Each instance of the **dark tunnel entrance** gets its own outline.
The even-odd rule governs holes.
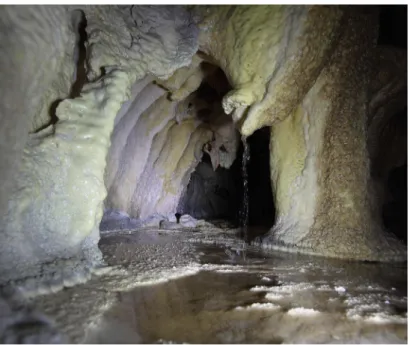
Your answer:
[[[242,201],[242,191],[241,160],[238,156],[232,165],[228,170],[219,166],[215,171],[213,169],[210,156],[204,152],[202,160],[191,175],[191,178],[185,193],[180,201],[178,212],[182,214],[188,214],[197,219],[203,219],[220,224],[222,220],[226,222],[228,227],[235,227],[238,223],[239,211]]]
[[[204,153],[202,160],[191,175],[191,179],[181,200],[178,209],[179,214],[188,214],[197,219],[204,219],[219,226],[239,227],[242,207],[244,202],[244,184],[242,168],[243,145],[241,141],[236,158],[231,167],[227,169],[220,167],[213,171],[211,160],[208,154]],[[247,139],[250,151],[250,158],[247,165],[248,181],[248,241],[265,233],[273,226],[275,213],[270,177],[269,158],[269,151],[270,129],[266,127],[257,131]]]
[[[384,200],[382,210],[383,223],[386,230],[392,233],[407,244],[407,148],[407,107],[393,116],[388,122],[383,129],[380,136],[380,146],[377,163],[379,172],[384,172],[384,180],[385,187]]]
[[[389,174],[387,182],[387,186],[391,197],[388,201],[384,203],[382,213],[383,211],[383,220],[385,228],[390,232],[406,243],[407,243],[407,163],[397,168],[392,169]]]
[[[373,162],[373,173],[379,181],[382,181],[383,189],[383,204],[381,209],[383,222],[385,230],[391,233],[407,244],[407,145],[407,107],[391,116],[381,129],[379,135],[378,149],[377,154]]]
[[[248,144],[250,147],[250,159],[248,165],[249,189],[249,226],[269,228],[273,226],[275,214],[270,176],[270,154],[269,150],[270,134],[270,127],[265,127],[258,130],[248,138]]]
[[[203,219],[220,227],[238,228],[242,224],[244,201],[244,186],[243,161],[244,145],[240,138],[240,134],[234,127],[230,116],[225,115],[221,106],[224,95],[232,89],[223,71],[207,63],[203,63],[205,77],[200,86],[193,96],[192,101],[202,105],[196,115],[204,124],[209,126],[214,132],[213,146],[209,143],[204,145],[202,160],[191,174],[189,183],[181,196],[177,210],[177,215],[188,214],[197,219]],[[274,212],[273,197],[270,179],[269,156],[270,129],[266,127],[256,131],[246,139],[250,153],[250,158],[247,164],[248,198],[248,227],[247,234],[248,240],[267,232],[274,222]],[[232,152],[234,145],[236,149],[235,159],[231,164],[219,164],[224,155]],[[213,162],[211,155],[215,154],[217,150],[220,158]],[[215,135],[222,135],[222,141],[215,140]],[[234,133],[226,129],[232,126]]]
[[[392,115],[388,122],[383,126],[379,136],[378,148],[378,153],[373,162],[373,175],[382,182],[382,217],[385,230],[394,234],[398,238],[407,244],[407,233],[408,231],[407,222],[407,118],[407,107]],[[407,5],[398,5],[380,5],[379,30],[378,45],[383,45],[392,46],[407,50]],[[407,96],[407,89],[405,93]]]
[[[407,107],[389,117],[377,132],[377,140],[376,149],[371,164],[371,173],[373,178],[379,185],[378,198],[381,203],[380,211],[383,224],[385,230],[393,234],[402,241],[407,243],[407,142]]]

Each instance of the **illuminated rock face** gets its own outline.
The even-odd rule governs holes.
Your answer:
[[[206,11],[206,19],[201,22],[200,49],[224,70],[234,89],[224,97],[222,104],[226,113],[230,113],[244,136],[263,126],[271,125],[271,178],[277,212],[275,226],[262,241],[264,247],[342,258],[365,260],[404,260],[406,256],[400,244],[383,233],[369,168],[370,162],[366,139],[367,135],[369,94],[378,92],[371,91],[374,75],[373,65],[377,32],[377,13],[363,9],[357,13],[348,8],[315,6],[311,7],[271,7],[234,6]],[[393,87],[385,93],[391,95],[398,91]],[[276,18],[268,23],[266,18]],[[393,81],[393,86],[401,85]]]
[[[34,229],[31,225],[35,220],[19,218],[21,213],[34,206],[37,200],[26,195],[24,184],[33,189],[40,182],[27,176],[30,172],[24,173],[25,169],[32,169],[29,163],[25,165],[23,156],[27,157],[35,134],[28,135],[50,121],[49,109],[54,101],[61,97],[67,97],[73,80],[75,63],[74,56],[76,34],[72,24],[72,18],[64,7],[53,6],[37,7],[5,6],[1,15],[1,41],[3,46],[7,46],[8,50],[3,50],[0,56],[3,78],[1,84],[1,132],[0,148],[2,157],[0,171],[2,181],[0,194],[1,230],[2,238],[0,246],[1,280],[6,280],[10,277],[29,275],[22,266],[39,260],[33,254],[30,247],[31,237],[38,243],[45,242],[44,238],[34,239],[42,229]],[[49,174],[55,173],[50,169]],[[23,172],[21,178],[19,171]],[[17,210],[15,204],[19,204]],[[43,216],[47,216],[46,210]]]
[[[294,114],[276,126],[272,127],[271,144],[271,176],[278,213],[276,223],[270,234],[263,241],[263,245],[269,247],[280,247],[286,250],[343,258],[350,258],[362,260],[405,260],[406,253],[398,242],[384,234],[370,174],[370,159],[366,140],[368,118],[366,105],[369,101],[368,96],[373,76],[369,67],[372,62],[372,50],[376,32],[370,28],[376,25],[377,17],[371,14],[365,15],[351,15],[349,21],[329,64],[323,71]],[[373,32],[373,37],[368,36]]]
[[[238,143],[238,133],[230,117],[214,109],[214,104],[209,104],[197,97],[196,91],[201,83],[191,81],[197,78],[197,71],[207,67],[196,65],[197,57],[194,57],[194,62],[190,67],[179,70],[167,81],[153,83],[152,78],[148,77],[135,85],[133,99],[124,105],[117,118],[111,141],[105,178],[105,182],[108,192],[105,207],[109,210],[123,211],[133,218],[144,220],[153,215],[173,217],[177,210],[178,203],[189,182],[192,173],[200,161],[205,150],[215,162],[214,169],[219,165],[229,169],[235,159]],[[206,113],[201,120],[198,115],[201,111]],[[203,149],[205,144],[212,149]],[[183,100],[178,98],[184,94]],[[219,150],[223,145],[224,151]]]
[[[205,18],[200,21],[201,34],[199,38],[200,49],[216,64],[222,68],[233,88],[224,98],[222,103],[226,113],[232,113],[234,120],[238,121],[242,134],[248,136],[260,127],[273,125],[288,116],[300,102],[315,80],[326,63],[338,36],[341,25],[342,11],[337,6],[271,6],[217,6],[208,8],[206,12],[201,6],[197,11]]]
[[[245,136],[264,126],[271,126],[271,178],[277,210],[277,223],[263,242],[265,246],[320,255],[365,260],[394,260],[403,258],[403,251],[396,242],[383,234],[373,196],[368,145],[365,138],[369,127],[370,138],[378,138],[379,119],[391,108],[382,106],[391,94],[397,94],[403,83],[390,80],[401,73],[380,75],[374,80],[371,60],[377,55],[380,61],[395,59],[395,55],[375,53],[377,15],[333,6],[200,6],[189,9],[181,6],[87,6],[15,7],[4,7],[0,17],[1,43],[9,48],[0,53],[2,70],[0,117],[1,121],[0,206],[2,240],[0,246],[0,283],[33,276],[34,288],[37,278],[42,275],[52,289],[84,280],[101,260],[97,246],[103,208],[123,212],[140,220],[155,215],[169,216],[174,213],[194,171],[204,152],[210,155],[213,168],[230,168],[237,154],[239,136],[236,127]],[[214,76],[218,67],[222,69],[232,87],[218,104],[203,102],[196,92],[203,81]],[[76,81],[79,37],[78,26],[84,15],[87,22],[87,79],[78,96],[74,99],[70,89]],[[378,92],[386,83],[392,86],[385,92]]]
[[[16,59],[20,61],[19,67],[26,72],[11,76],[14,95],[6,91],[3,104],[7,105],[30,96],[33,104],[21,105],[19,109],[7,108],[1,117],[6,121],[24,122],[21,129],[26,135],[20,139],[14,138],[10,145],[26,138],[11,154],[17,154],[19,167],[13,171],[14,183],[8,190],[8,208],[6,217],[2,218],[1,265],[1,282],[29,276],[49,280],[49,288],[73,284],[87,277],[91,267],[99,263],[100,255],[97,245],[99,237],[99,223],[101,219],[106,192],[103,176],[115,118],[123,102],[129,98],[131,86],[148,73],[159,78],[167,78],[177,69],[190,64],[192,55],[196,52],[196,29],[190,26],[189,14],[182,7],[162,8],[140,7],[129,12],[129,7],[85,7],[84,12],[88,22],[90,82],[84,86],[79,97],[74,99],[66,99],[57,106],[56,113],[58,121],[35,134],[28,136],[29,124],[36,115],[32,109],[47,109],[54,100],[42,98],[47,107],[42,106],[39,99],[46,90],[58,83],[68,88],[61,93],[68,92],[71,80],[62,84],[62,76],[73,78],[76,30],[70,26],[71,9],[63,7],[27,7],[20,13],[17,7],[9,7],[2,15],[2,22],[16,28],[10,55],[2,54],[5,65],[12,64],[9,60]],[[40,89],[32,91],[24,84],[27,72],[32,78],[39,77]],[[71,73],[62,74],[59,67],[65,61],[67,54],[72,60]],[[29,59],[22,59],[26,54],[30,56],[38,54],[41,58],[41,69]],[[134,21],[139,21],[143,16],[147,25],[135,26]],[[51,64],[42,64],[48,55],[52,56]],[[122,30],[111,31],[120,24]],[[5,175],[10,175],[6,168]]]

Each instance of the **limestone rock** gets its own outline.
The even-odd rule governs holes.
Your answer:
[[[223,99],[223,107],[226,114],[231,114],[235,122],[239,122],[241,133],[247,136],[263,126],[272,125],[290,115],[314,82],[325,64],[336,40],[341,26],[342,11],[336,6],[213,6],[198,8],[199,25],[201,32],[199,38],[200,49],[216,64],[222,68],[233,88]]]
[[[77,266],[68,267],[56,281],[52,278],[53,268],[47,262],[76,259],[87,262],[86,266],[100,265],[101,256],[97,246],[99,238],[99,225],[103,211],[103,202],[105,197],[104,174],[111,133],[114,127],[116,115],[129,96],[133,84],[150,74],[157,78],[167,78],[178,68],[188,65],[197,48],[197,28],[191,23],[189,14],[181,7],[88,6],[77,8],[83,11],[87,20],[89,81],[76,99],[64,99],[56,109],[57,122],[30,136],[28,132],[33,109],[43,109],[41,98],[54,79],[67,86],[65,77],[70,70],[74,74],[74,43],[78,34],[72,28],[70,7],[26,7],[21,12],[11,6],[1,13],[2,24],[13,29],[13,36],[8,36],[7,30],[2,31],[1,40],[11,47],[2,57],[6,69],[14,70],[10,76],[9,90],[2,93],[6,108],[2,114],[13,129],[12,135],[22,132],[21,138],[14,137],[4,161],[11,165],[15,176],[15,185],[4,190],[2,205],[8,204],[6,217],[2,217],[1,231],[4,239],[1,243],[1,283],[29,276],[53,280],[52,285],[66,285],[64,275],[70,277]],[[12,107],[8,106],[16,98],[29,101]],[[10,180],[7,166],[3,171],[5,179]],[[22,67],[26,73],[13,73]],[[56,97],[68,90],[63,90],[59,93],[51,95]],[[48,54],[54,58],[47,62]],[[17,61],[20,67],[12,65]],[[50,95],[46,94],[48,104]]]

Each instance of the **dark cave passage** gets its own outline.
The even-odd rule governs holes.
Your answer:
[[[378,142],[378,153],[373,162],[373,173],[379,180],[383,181],[383,205],[381,210],[382,214],[383,223],[385,230],[392,233],[407,244],[407,234],[408,230],[407,223],[407,137],[407,101],[404,109],[398,109],[385,123],[380,132]],[[384,45],[391,46],[407,50],[408,39],[407,38],[407,5],[398,5],[380,5],[378,45]]]
[[[0,191],[1,232],[0,251],[0,342],[17,343],[403,343],[408,340],[407,201],[407,6],[354,6],[189,5],[156,6],[141,5],[5,6],[0,16],[2,83]]]
[[[189,183],[180,199],[177,210],[177,214],[188,214],[197,219],[202,219],[220,225],[225,221],[227,226],[234,227],[240,227],[244,204],[244,180],[242,168],[244,148],[243,143],[240,139],[240,134],[235,128],[237,146],[235,159],[228,169],[219,165],[214,169],[210,150],[217,150],[220,156],[227,152],[225,144],[212,147],[205,145],[202,160],[191,175]],[[246,139],[250,150],[250,158],[247,164],[248,184],[248,235],[250,240],[268,231],[273,224],[274,216],[273,196],[271,187],[269,161],[270,157],[269,152],[270,129],[266,127],[256,131]],[[226,117],[223,113],[221,106],[223,96],[230,91],[231,87],[224,73],[219,67],[211,73],[208,73],[199,88],[195,93],[195,99],[204,102],[209,106],[197,112],[196,116],[214,129],[216,133],[228,123],[233,126],[231,117]],[[209,64],[204,62],[204,68],[209,68]]]
[[[193,173],[185,193],[181,198],[177,213],[188,214],[197,219],[204,219],[211,222],[227,221],[230,226],[236,227],[240,226],[240,215],[243,205],[243,190],[242,161],[243,145],[241,141],[236,158],[229,170],[219,166],[216,170],[213,170],[211,160],[208,154],[204,154],[202,160]],[[269,160],[269,147],[270,129],[266,127],[257,131],[247,139],[250,150],[250,159],[247,166],[248,178],[248,196],[249,204],[248,235],[250,240],[267,232],[273,224],[275,215],[270,177]]]
[[[249,226],[259,226],[269,228],[273,226],[275,213],[271,183],[270,178],[270,165],[269,161],[270,157],[269,148],[270,132],[270,128],[265,127],[258,130],[248,138],[248,143],[250,146],[250,160],[248,166],[249,188]]]
[[[242,188],[241,165],[241,159],[237,157],[229,170],[219,166],[214,172],[212,165],[211,160],[208,154],[204,154],[202,160],[193,172],[185,194],[180,201],[178,212],[182,214],[188,214],[197,219],[214,220],[225,220],[235,226],[237,226],[240,208],[242,203]]]
[[[378,138],[377,153],[372,162],[373,176],[380,182],[382,191],[381,195],[382,201],[382,205],[381,212],[384,228],[388,232],[392,233],[407,244],[407,144],[407,107],[392,115],[381,127]]]
[[[407,164],[391,170],[388,177],[387,186],[391,197],[390,201],[386,202],[383,206],[383,219],[384,225],[387,230],[395,235],[400,239],[407,243]]]

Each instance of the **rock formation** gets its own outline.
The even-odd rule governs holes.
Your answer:
[[[2,14],[4,39],[10,39],[10,50],[2,55],[2,67],[21,61],[14,71],[22,69],[27,72],[5,78],[13,81],[11,91],[5,92],[10,86],[2,85],[4,98],[2,115],[5,123],[20,121],[24,136],[11,138],[17,143],[4,150],[6,160],[10,156],[16,160],[13,172],[13,185],[1,195],[6,198],[6,216],[2,218],[1,277],[3,283],[14,279],[34,277],[26,282],[30,290],[40,276],[49,281],[49,288],[72,284],[87,277],[91,269],[101,261],[97,245],[99,237],[99,224],[103,211],[103,202],[106,196],[104,177],[107,153],[110,146],[110,138],[116,116],[123,102],[128,99],[132,85],[149,74],[158,78],[169,78],[176,69],[189,65],[196,48],[197,29],[191,25],[189,13],[181,7],[164,7],[153,9],[149,6],[137,7],[83,7],[87,22],[88,44],[88,82],[83,88],[79,97],[73,99],[67,98],[58,104],[56,111],[57,122],[31,135],[28,134],[30,121],[46,118],[41,112],[49,109],[56,100],[46,98],[51,95],[45,90],[61,85],[66,86],[67,97],[74,74],[75,32],[70,24],[73,9],[64,7],[27,7],[22,10],[11,5]],[[71,56],[71,68],[65,67],[64,60]],[[53,63],[45,64],[45,59],[50,54]],[[6,180],[10,173],[7,166],[3,173]],[[27,99],[31,104],[19,103],[19,99]],[[30,57],[41,59],[37,65]],[[26,87],[27,74],[32,78]],[[15,28],[7,35],[7,28]],[[19,104],[19,108],[15,110],[14,102]]]
[[[271,143],[271,162],[273,187],[276,191],[276,203],[279,213],[272,234],[264,239],[264,244],[269,246],[276,242],[290,247],[290,249],[314,254],[346,258],[355,258],[363,260],[391,260],[401,255],[398,243],[386,236],[381,227],[381,222],[373,196],[373,189],[369,168],[370,164],[366,141],[368,93],[372,80],[370,65],[377,31],[373,29],[377,24],[377,16],[372,12],[366,13],[364,9],[362,13],[348,13],[343,32],[328,65],[324,68],[316,81],[292,116],[272,128]],[[291,134],[293,140],[288,140]]]
[[[193,172],[205,154],[209,155],[214,169],[231,167],[237,156],[240,134],[248,136],[263,126],[271,126],[271,180],[276,210],[276,224],[262,241],[264,247],[349,259],[385,261],[404,260],[406,255],[402,245],[383,231],[371,173],[387,116],[405,104],[406,68],[402,51],[377,46],[377,11],[372,7],[308,6],[6,6],[0,15],[0,40],[7,48],[0,53],[3,76],[1,84],[1,118],[0,209],[1,215],[0,284],[18,280],[29,291],[50,291],[85,280],[102,262],[98,248],[99,226],[104,210],[118,212],[143,220],[153,216],[174,217]],[[219,95],[209,101],[200,93],[204,82]],[[223,73],[229,85],[219,77]]]

